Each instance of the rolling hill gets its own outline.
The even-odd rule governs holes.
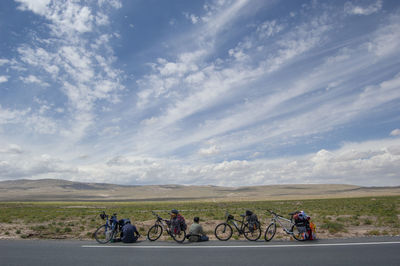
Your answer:
[[[337,198],[394,195],[400,195],[400,187],[363,187],[352,185],[322,184],[278,185],[236,187],[204,186],[162,185],[129,186],[99,183],[85,183],[54,179],[43,179],[39,180],[24,180],[0,181],[0,201],[142,201],[187,200],[210,200],[214,201],[227,200],[251,200],[294,199]]]

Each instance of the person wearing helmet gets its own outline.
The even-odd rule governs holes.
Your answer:
[[[186,225],[184,217],[180,214],[178,210],[174,209],[172,209],[170,213],[171,217],[169,223],[171,230],[174,234],[179,234],[181,230],[186,230]]]

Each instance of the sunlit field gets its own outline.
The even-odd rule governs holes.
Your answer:
[[[377,197],[334,199],[307,200],[265,201],[213,202],[200,201],[160,202],[10,202],[0,202],[0,238],[14,238],[23,239],[36,238],[59,239],[91,239],[96,228],[104,222],[98,215],[104,210],[107,214],[117,213],[119,218],[129,218],[136,225],[144,240],[148,229],[156,221],[150,210],[158,212],[163,218],[168,218],[168,211],[174,208],[180,210],[189,225],[194,217],[199,216],[206,232],[214,239],[213,231],[217,223],[223,220],[227,211],[237,218],[248,209],[252,210],[258,215],[264,231],[269,222],[270,216],[265,212],[269,208],[284,216],[296,210],[304,210],[316,224],[319,238],[329,238],[354,237],[376,235],[400,235],[400,196],[392,196],[390,197]],[[289,239],[285,234],[278,234],[276,238]],[[234,235],[233,239],[240,239],[239,235]]]

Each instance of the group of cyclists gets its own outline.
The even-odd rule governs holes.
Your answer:
[[[179,211],[173,208],[169,213],[170,215],[170,219],[163,219],[153,212],[158,217],[158,221],[164,221],[168,229],[168,233],[179,243],[183,242],[185,238],[192,242],[197,242],[208,241],[209,239],[200,223],[200,218],[195,216],[187,234],[186,232],[187,228],[185,219]],[[235,220],[232,215],[227,214],[227,221],[216,226],[215,233],[216,237],[220,240],[228,240],[232,235],[232,228],[229,224],[229,220],[233,222],[234,227],[238,230],[239,234],[244,234],[248,240],[257,240],[260,236],[261,232],[260,227],[260,223],[256,214],[249,210],[248,210],[240,217],[244,217],[242,221]],[[113,234],[113,242],[133,243],[137,241],[140,236],[140,234],[137,229],[131,222],[129,219],[125,219],[117,220],[115,213],[110,222],[118,225],[119,237],[117,234]],[[297,225],[303,224],[306,228],[307,226],[309,218],[304,212],[299,212],[291,213],[291,220],[288,220],[271,211],[268,211],[275,216],[274,217],[271,224],[268,226],[265,237],[266,241],[269,241],[275,233],[276,229],[275,223],[280,219],[291,221],[293,224],[291,229],[284,228],[285,232],[293,235]],[[148,236],[152,229],[157,236],[153,239],[148,237],[151,241],[157,240],[161,236],[162,232],[161,226],[155,225],[149,231]],[[178,240],[175,236],[183,234],[183,240]],[[222,233],[228,235],[218,237],[217,232]],[[243,223],[240,229],[237,223],[235,221]],[[106,215],[104,213],[100,216],[104,219]],[[296,236],[294,236],[295,239],[300,240]],[[160,227],[160,232],[156,229]]]
[[[114,239],[113,242],[133,243],[137,241],[140,235],[135,225],[133,225],[129,219],[120,219],[118,223],[120,233],[119,237]],[[195,242],[208,241],[209,237],[205,233],[202,226],[200,224],[200,217],[194,217],[193,222],[189,229],[189,233],[185,237],[191,242]],[[186,223],[184,217],[180,214],[178,210],[172,209],[170,213],[170,220],[165,220],[170,228],[173,234],[179,234],[181,230],[186,230]]]

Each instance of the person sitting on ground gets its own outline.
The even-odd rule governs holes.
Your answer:
[[[171,217],[170,221],[168,223],[171,229],[174,234],[180,234],[181,230],[185,231],[186,229],[186,225],[184,217],[180,214],[178,210],[174,209],[170,212]]]
[[[194,217],[194,222],[191,226],[189,230],[189,233],[188,238],[190,242],[197,242],[208,241],[209,239],[204,232],[202,227],[199,223],[199,217]]]
[[[120,225],[122,225],[120,238],[119,241],[121,241],[124,243],[132,243],[136,242],[140,235],[135,226],[131,224],[130,220],[128,219],[123,219],[119,221]]]

